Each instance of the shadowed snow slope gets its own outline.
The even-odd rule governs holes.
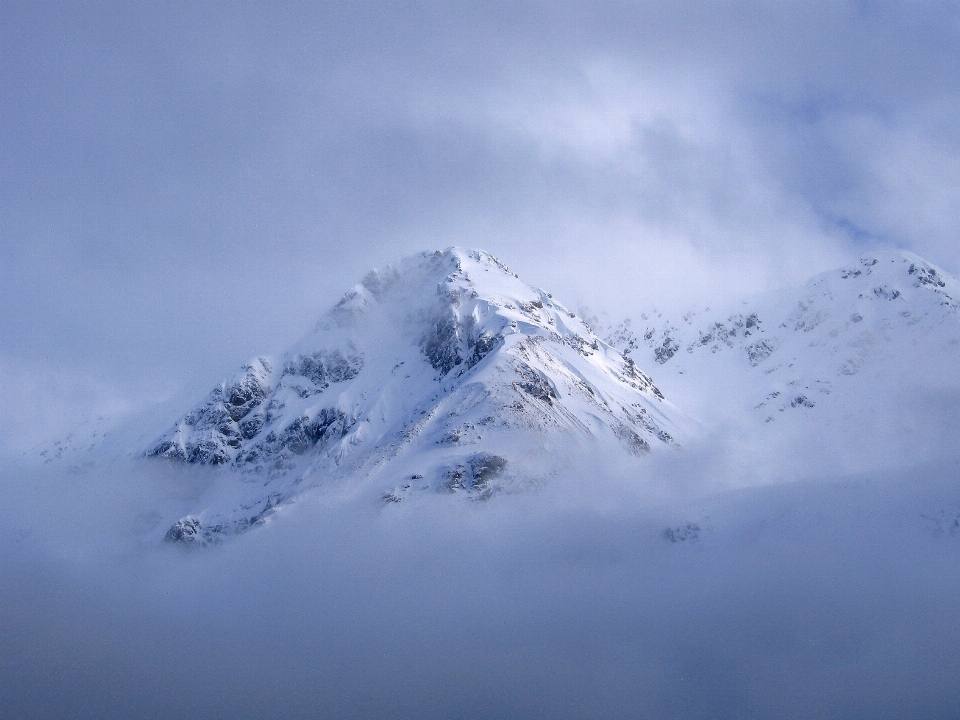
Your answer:
[[[282,358],[255,357],[234,379],[215,388],[204,403],[185,416],[147,451],[148,455],[196,465],[220,466],[213,487],[194,511],[173,524],[166,537],[172,540],[207,543],[262,521],[280,505],[318,484],[348,492],[371,493],[389,503],[431,492],[461,493],[475,500],[537,484],[551,472],[550,447],[585,441],[607,443],[626,455],[643,455],[656,448],[673,448],[682,434],[680,415],[632,360],[598,339],[586,324],[547,294],[524,283],[495,258],[485,253],[454,248],[415,256],[381,270],[373,270],[322,318],[313,332]]]

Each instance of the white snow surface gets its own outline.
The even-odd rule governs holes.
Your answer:
[[[957,445],[955,428],[946,419],[960,397],[960,284],[941,269],[906,251],[887,250],[870,253],[848,266],[815,276],[801,288],[789,288],[738,302],[733,307],[696,309],[671,318],[653,309],[601,331],[608,341],[650,370],[667,396],[699,423],[702,437],[712,436],[723,444],[725,461],[747,484],[767,482],[771,474],[783,479],[861,472],[920,463],[953,451]]]
[[[698,495],[742,487],[903,469],[952,459],[957,453],[955,422],[960,401],[960,283],[939,268],[908,252],[879,250],[806,283],[720,307],[695,309],[674,318],[650,309],[614,326],[582,320],[545,292],[526,284],[487,252],[454,248],[417,255],[368,274],[285,355],[255,358],[158,438],[157,411],[108,432],[95,424],[41,453],[42,458],[88,474],[112,459],[131,463],[131,475],[168,488],[131,513],[142,519],[147,544],[164,538],[205,545],[266,522],[309,495],[322,502],[354,502],[389,513],[403,505],[414,510],[443,496],[468,502],[539,490],[561,475],[580,474],[586,494],[602,473],[642,485],[650,503],[693,491]]]
[[[181,463],[219,467],[214,487],[194,510],[171,528],[169,538],[205,544],[263,521],[278,508],[313,487],[375,496],[385,502],[400,502],[424,493],[459,493],[478,500],[539,485],[552,473],[556,447],[599,442],[631,457],[657,450],[675,451],[684,436],[684,418],[630,358],[599,339],[582,320],[544,292],[521,281],[497,259],[483,252],[452,248],[420,254],[369,274],[320,320],[314,331],[282,357],[255,357],[232,381],[216,387],[203,404],[182,418],[146,452]]]

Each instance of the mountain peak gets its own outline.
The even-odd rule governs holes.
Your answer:
[[[523,458],[555,437],[610,441],[627,454],[643,454],[657,447],[675,446],[680,417],[652,381],[631,359],[601,341],[582,320],[546,293],[523,282],[500,261],[483,251],[452,248],[415,255],[367,274],[318,322],[317,328],[280,359],[256,358],[229,383],[218,385],[202,405],[185,416],[146,453],[186,463],[220,466],[231,473],[262,478],[259,491],[249,492],[250,483],[225,481],[222,496],[210,499],[210,507],[171,529],[171,539],[198,542],[254,525],[308,487],[339,480],[385,484],[374,491],[396,503],[417,489],[459,493],[478,500],[530,481]]]

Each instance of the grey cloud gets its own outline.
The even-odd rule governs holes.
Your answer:
[[[705,497],[702,488],[680,488],[656,501],[635,483],[655,482],[661,466],[632,478],[594,457],[539,493],[477,506],[442,497],[429,506],[381,510],[306,501],[243,540],[201,554],[137,545],[129,508],[156,500],[144,481],[131,486],[125,464],[104,465],[70,477],[32,476],[66,492],[36,495],[17,505],[36,514],[14,516],[5,508],[0,536],[9,549],[0,566],[14,582],[0,585],[1,635],[5,651],[0,680],[8,708],[20,717],[114,717],[228,713],[235,717],[476,716],[623,717],[641,709],[659,717],[894,717],[949,714],[957,699],[956,619],[946,598],[957,588],[956,537],[936,527],[937,511],[956,514],[955,460],[869,477],[790,485]],[[672,459],[674,475],[705,476],[712,469],[711,458]],[[697,531],[672,543],[663,530],[693,525]],[[67,492],[78,485],[102,494]],[[59,522],[40,526],[34,520],[57,517]]]

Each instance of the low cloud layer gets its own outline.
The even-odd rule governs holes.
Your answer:
[[[374,507],[309,496],[262,528],[216,549],[194,552],[136,542],[142,530],[129,510],[150,495],[143,465],[133,486],[130,466],[107,466],[57,479],[46,475],[46,494],[17,499],[18,517],[4,517],[4,583],[0,593],[4,655],[0,683],[7,709],[18,717],[160,717],[188,713],[240,717],[585,717],[769,717],[878,718],[942,716],[956,707],[958,625],[950,598],[958,591],[956,462],[930,464],[903,471],[705,496],[710,460],[690,458],[669,468],[669,483],[656,463],[631,476],[596,459],[534,493],[476,504],[441,495],[415,506]]]

